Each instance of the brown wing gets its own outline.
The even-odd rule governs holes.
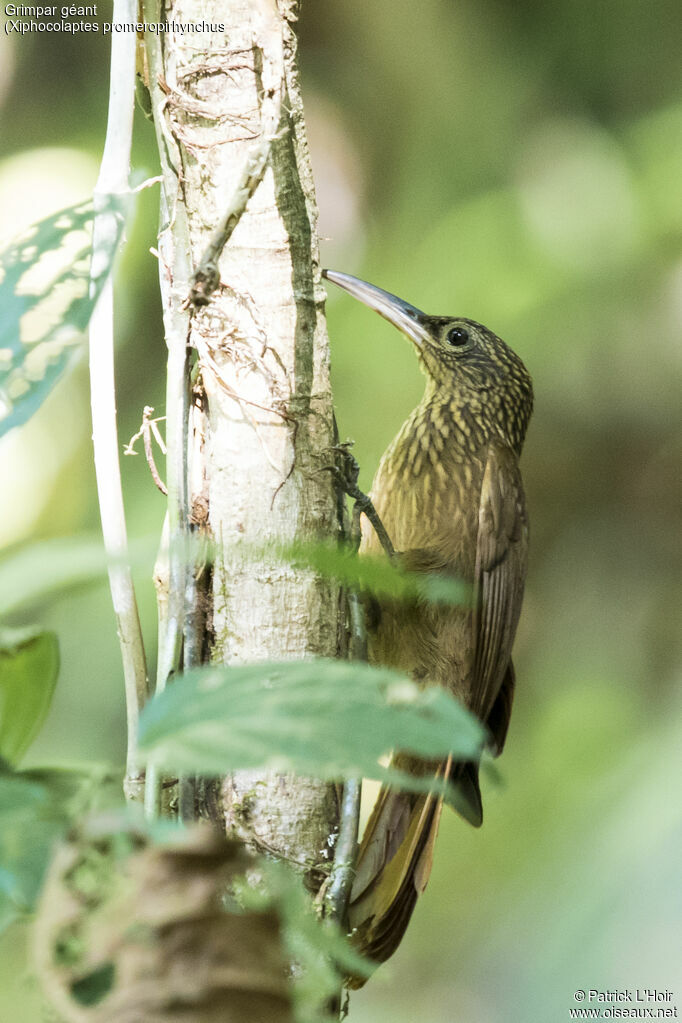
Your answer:
[[[528,540],[528,524],[523,487],[517,457],[511,449],[498,444],[490,444],[481,491],[474,586],[474,610],[473,621],[475,652],[471,708],[485,721],[490,715],[498,746],[504,741],[513,691],[513,669],[511,665],[511,651],[520,613],[526,572]]]

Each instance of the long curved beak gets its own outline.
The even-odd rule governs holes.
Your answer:
[[[340,287],[364,304],[378,313],[401,331],[420,348],[429,336],[426,324],[427,318],[423,312],[393,294],[345,273],[323,269],[322,273],[323,277]]]

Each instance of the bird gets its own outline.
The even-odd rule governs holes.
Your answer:
[[[387,320],[411,341],[426,379],[424,394],[381,458],[369,496],[403,567],[413,572],[440,572],[471,583],[473,596],[470,608],[422,603],[405,604],[374,598],[367,617],[368,661],[408,673],[420,685],[442,685],[486,725],[490,752],[498,756],[504,746],[514,697],[515,676],[511,653],[522,604],[527,564],[529,525],[519,461],[533,407],[533,380],[519,357],[497,334],[470,318],[426,314],[393,294],[346,273],[324,269],[323,276]],[[389,958],[400,944],[416,904],[429,879],[443,800],[438,794],[417,794],[382,786],[360,843],[348,910],[349,931],[355,948],[377,966]],[[426,762],[398,750],[391,755],[394,767],[422,776],[433,775],[451,782],[456,810],[474,827],[481,826],[483,814],[477,762]],[[380,553],[382,543],[366,517],[362,516],[361,556]],[[347,987],[361,987],[366,977],[348,977]]]

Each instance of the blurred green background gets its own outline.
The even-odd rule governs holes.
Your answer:
[[[423,0],[418,4],[350,0],[342,5],[304,3],[300,24],[304,93],[321,213],[323,263],[367,278],[433,313],[463,314],[485,322],[517,349],[534,376],[537,400],[523,462],[532,520],[531,570],[515,657],[519,682],[511,735],[498,772],[484,777],[485,825],[479,833],[445,814],[432,880],[398,954],[351,1003],[354,1022],[553,1023],[568,1019],[576,988],[670,988],[682,1012],[682,799],[680,572],[682,321],[682,17],[677,0],[557,1]],[[102,146],[107,97],[107,44],[100,37],[0,36],[0,202],[3,236],[91,192]],[[82,366],[63,382],[31,423],[0,440],[0,542],[6,549],[42,538],[96,532],[98,525],[89,436],[86,372]],[[124,715],[115,630],[105,587],[46,602],[26,617],[59,631],[63,666],[54,707],[31,758],[122,760]],[[345,296],[333,293],[329,303],[335,397],[341,434],[354,438],[366,486],[389,439],[420,396],[421,381],[410,347],[392,328]],[[164,353],[153,257],[157,195],[142,193],[118,279],[120,434],[123,442],[137,430],[145,403],[163,413]],[[0,944],[0,1021],[33,1021],[38,1010],[26,974],[23,930],[17,926]],[[123,460],[132,535],[158,533],[164,508],[140,456]],[[157,172],[151,126],[138,115],[134,165],[140,177]],[[139,571],[145,631],[152,644],[155,621],[150,559]]]

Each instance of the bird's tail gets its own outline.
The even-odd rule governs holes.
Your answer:
[[[397,948],[407,927],[418,897],[425,890],[431,871],[434,847],[442,809],[442,797],[428,794],[416,795],[382,787],[363,835],[349,907],[349,922],[353,944],[360,953],[378,964],[388,959]],[[449,760],[438,767],[436,777],[449,779],[457,795],[457,810],[476,827],[483,822],[477,763],[453,763]],[[352,977],[347,980],[347,987],[358,988],[364,984],[365,978]]]

